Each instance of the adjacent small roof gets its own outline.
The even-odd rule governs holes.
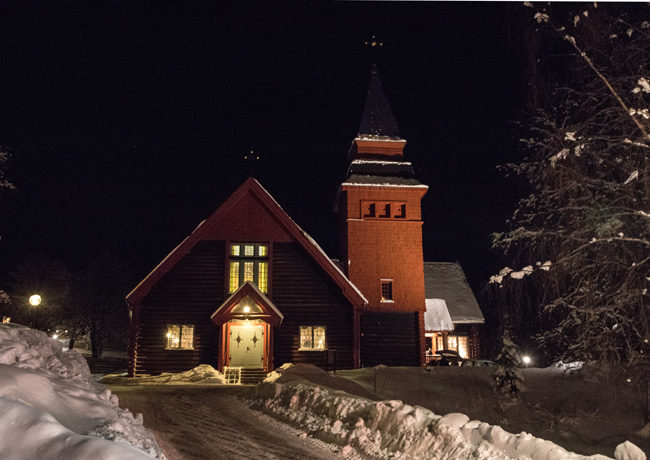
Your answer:
[[[383,90],[382,84],[379,78],[377,66],[373,64],[370,71],[370,83],[367,97],[359,130],[359,136],[366,135],[384,137],[390,139],[400,139],[400,135],[398,127],[387,98]]]
[[[282,322],[284,316],[278,308],[274,304],[264,293],[260,291],[257,285],[249,281],[247,281],[228,297],[215,311],[210,318],[216,323],[222,323],[227,320],[227,315],[233,311],[231,307],[235,307],[240,301],[246,297],[250,297],[259,305],[268,311],[274,321],[271,321],[278,324]]]
[[[468,283],[462,268],[459,263],[441,262],[424,262],[425,296],[426,299],[444,299],[448,312],[453,324],[472,323],[484,323],[485,320],[477,301],[471,288]]]
[[[426,299],[426,310],[424,315],[425,323],[425,331],[450,331],[454,329],[454,326],[448,311],[446,303],[444,299]]]

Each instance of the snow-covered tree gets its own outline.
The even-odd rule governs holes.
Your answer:
[[[540,43],[535,61],[546,64],[547,74],[555,82],[544,101],[536,110],[522,143],[526,158],[520,163],[507,165],[507,169],[525,178],[531,186],[531,194],[520,200],[508,224],[508,231],[494,235],[494,246],[507,255],[516,269],[503,271],[491,279],[494,289],[522,289],[516,283],[527,283],[535,298],[531,300],[544,318],[538,340],[551,358],[598,360],[632,365],[650,338],[650,156],[650,68],[650,23],[631,9],[626,10],[617,5],[582,5],[537,7],[527,3],[532,21],[537,25]],[[581,10],[568,13],[570,7]],[[520,307],[511,303],[511,310]]]
[[[495,390],[498,392],[516,396],[520,389],[519,386],[521,379],[517,372],[520,366],[517,348],[511,337],[511,327],[507,316],[503,323],[501,338],[501,350],[496,358],[496,362],[500,365],[494,376],[495,380]]]

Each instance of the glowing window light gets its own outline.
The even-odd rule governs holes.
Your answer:
[[[193,339],[194,325],[183,325],[176,324],[172,325],[168,325],[166,334],[167,342],[166,349],[193,349]]]
[[[326,328],[323,326],[300,326],[300,349],[305,350],[326,350]]]
[[[264,293],[268,293],[268,262],[258,262],[258,288]]]

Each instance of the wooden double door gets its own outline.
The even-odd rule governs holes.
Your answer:
[[[266,328],[264,324],[256,324],[251,322],[250,324],[244,324],[238,323],[229,325],[229,335],[228,340],[229,348],[228,365],[232,367],[255,368],[264,368],[266,359]]]

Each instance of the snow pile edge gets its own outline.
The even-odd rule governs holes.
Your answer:
[[[142,415],[134,416],[130,411],[119,408],[117,396],[93,380],[86,360],[74,350],[64,352],[60,343],[43,332],[11,323],[2,323],[0,327],[0,450],[2,458],[39,458],[44,455],[48,458],[99,458],[106,459],[165,458],[153,434],[142,424]],[[54,451],[61,454],[51,456]]]
[[[134,377],[129,377],[125,374],[108,374],[99,379],[102,384],[124,385],[162,385],[166,384],[177,385],[186,385],[199,384],[203,385],[212,384],[224,384],[224,376],[210,365],[206,364],[202,364],[184,372],[172,373],[162,373],[158,375],[145,375]]]
[[[585,456],[570,452],[552,442],[537,438],[527,433],[511,434],[500,427],[477,421],[470,421],[466,415],[454,413],[441,416],[419,406],[412,406],[398,400],[375,402],[343,392],[297,382],[285,383],[262,383],[255,389],[253,406],[264,411],[283,421],[306,430],[309,434],[322,440],[342,446],[342,454],[406,459],[414,458],[450,459],[455,458],[498,459],[522,458],[539,459],[582,459],[603,460],[609,458],[601,455]],[[641,460],[646,458],[642,451],[627,441],[616,448],[616,460]]]

